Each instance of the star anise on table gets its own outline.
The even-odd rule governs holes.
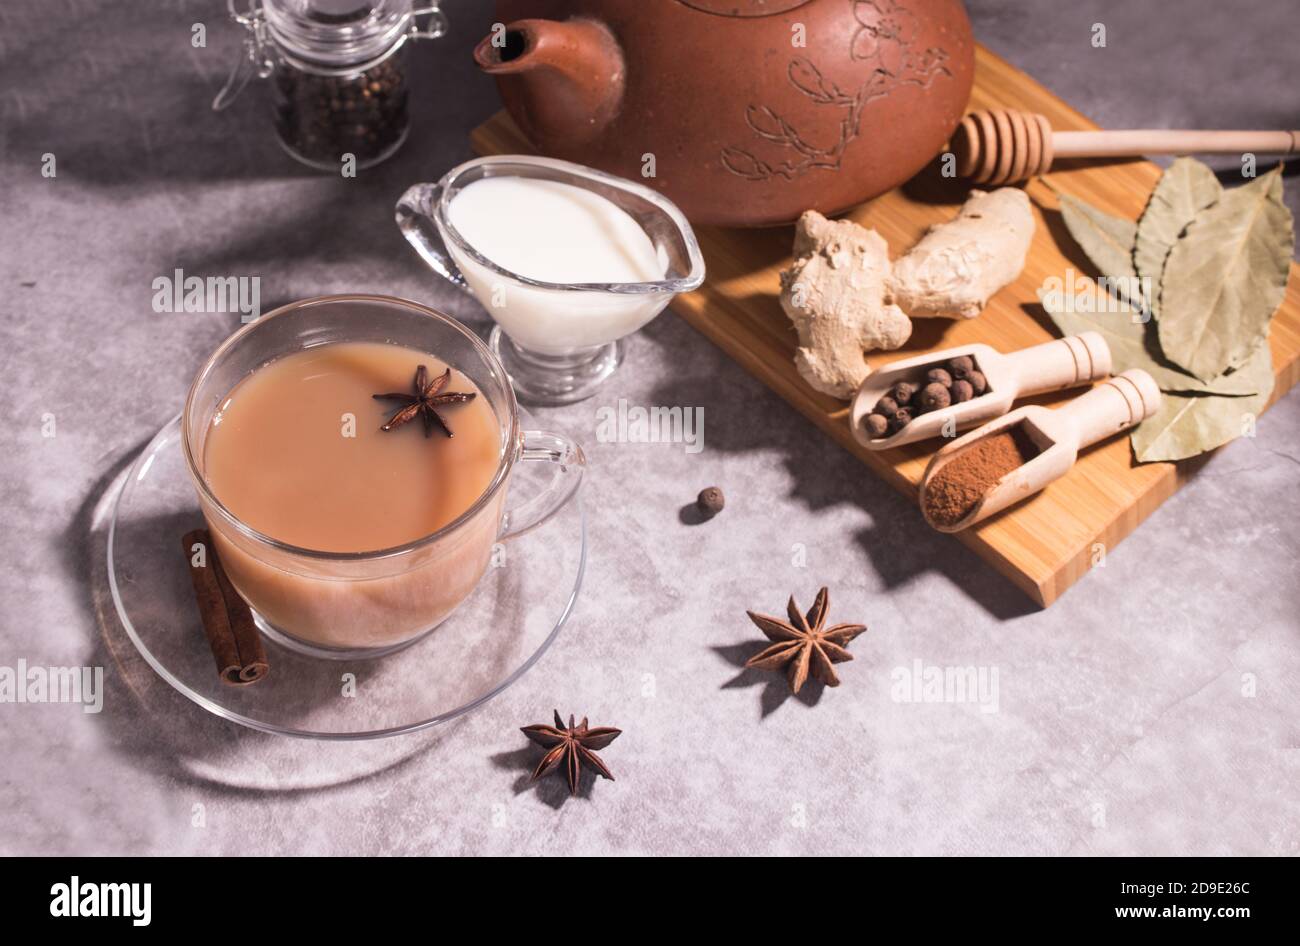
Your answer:
[[[845,646],[868,628],[864,624],[839,624],[825,627],[828,610],[828,588],[822,587],[806,616],[800,613],[793,597],[788,602],[788,622],[778,618],[747,611],[748,616],[773,643],[746,661],[745,667],[773,671],[786,670],[791,691],[797,694],[810,675],[832,688],[840,683],[832,664],[853,660]]]
[[[422,419],[426,438],[431,435],[435,427],[441,428],[448,438],[455,436],[438,409],[442,406],[468,402],[476,397],[475,393],[450,392],[440,393],[450,381],[451,371],[449,367],[442,375],[430,380],[426,366],[419,365],[413,381],[413,393],[389,393],[372,395],[377,400],[398,400],[404,403],[380,429],[384,431],[390,431],[412,420],[418,415]]]
[[[554,710],[554,726],[538,724],[520,729],[530,740],[548,750],[533,772],[530,779],[537,780],[554,771],[563,763],[571,794],[577,795],[582,763],[588,764],[605,779],[614,780],[614,776],[594,751],[605,748],[621,734],[621,730],[609,727],[589,728],[587,717],[576,725],[572,714],[566,727],[558,711]]]

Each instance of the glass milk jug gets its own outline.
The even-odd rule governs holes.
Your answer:
[[[616,370],[625,353],[624,339],[656,317],[678,293],[693,291],[702,284],[706,268],[694,233],[681,211],[665,197],[649,187],[570,162],[524,155],[504,155],[475,159],[450,170],[439,182],[414,185],[402,196],[395,211],[400,230],[433,270],[479,301],[496,323],[488,343],[506,368],[517,394],[528,403],[549,405],[571,403],[591,396]],[[552,233],[555,245],[542,245],[504,256],[481,238],[486,235],[510,236],[511,231],[532,231],[543,214],[522,204],[478,207],[473,219],[456,226],[454,204],[465,190],[487,180],[561,185],[569,193],[602,205],[626,226],[621,230],[607,217],[601,229],[617,252],[639,243],[647,259],[639,278],[613,280],[583,277],[584,260],[600,254],[587,247],[566,244],[564,233]],[[564,271],[574,277],[523,275],[502,260],[516,259],[516,266],[568,256]],[[481,239],[469,239],[463,224],[471,222]]]

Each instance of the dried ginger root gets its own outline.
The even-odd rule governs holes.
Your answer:
[[[850,398],[870,372],[864,351],[897,349],[911,336],[911,317],[974,318],[994,293],[1017,278],[1022,270],[1035,226],[1027,196],[1017,188],[1003,188],[990,192],[974,191],[953,220],[933,227],[906,255],[890,265],[886,243],[876,232],[847,220],[831,221],[815,211],[804,212],[797,224],[792,268],[781,273],[781,305],[799,333],[799,347],[794,358],[800,375],[816,390],[841,398]]]
[[[989,192],[974,191],[954,219],[934,227],[905,255],[894,262],[887,286],[891,299],[912,317],[972,318],[980,314],[990,296],[1017,278],[1022,270],[1035,227],[1028,197],[1018,188],[1003,188]]]
[[[800,374],[814,389],[838,398],[850,398],[870,372],[863,351],[898,349],[911,335],[911,322],[900,308],[885,301],[886,281],[890,271],[887,244],[877,233],[848,220],[832,221],[810,209],[797,222],[792,268],[781,273],[781,306],[798,331],[799,345],[794,361]]]

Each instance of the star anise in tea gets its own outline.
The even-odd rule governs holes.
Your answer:
[[[477,397],[474,392],[456,392],[440,393],[450,381],[452,371],[449,367],[442,375],[430,380],[426,366],[419,365],[413,383],[413,393],[389,393],[372,395],[377,400],[396,400],[404,403],[380,429],[384,431],[391,431],[420,416],[422,420],[426,437],[431,436],[435,427],[440,428],[449,438],[455,436],[437,408],[467,402]]]
[[[822,587],[806,616],[800,613],[793,597],[788,602],[788,622],[778,618],[747,611],[748,616],[773,644],[746,661],[745,667],[773,671],[785,670],[792,693],[798,693],[810,674],[816,679],[831,687],[840,685],[832,665],[854,659],[845,647],[857,636],[866,630],[866,625],[839,624],[825,627],[828,610],[828,588]]]
[[[614,780],[614,776],[596,754],[596,750],[604,749],[621,734],[621,730],[609,727],[589,728],[587,717],[576,725],[572,714],[566,727],[558,711],[554,710],[554,726],[537,724],[520,729],[530,740],[548,750],[532,773],[531,779],[536,780],[556,770],[563,764],[571,795],[577,795],[582,764],[587,764],[605,779]]]

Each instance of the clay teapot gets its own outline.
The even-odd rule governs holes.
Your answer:
[[[959,0],[497,0],[497,25],[474,49],[476,63],[495,77],[506,109],[539,152],[639,180],[664,192],[696,223],[753,226],[788,223],[809,207],[831,215],[901,184],[939,153],[965,111],[973,76],[974,45],[969,21]]]

